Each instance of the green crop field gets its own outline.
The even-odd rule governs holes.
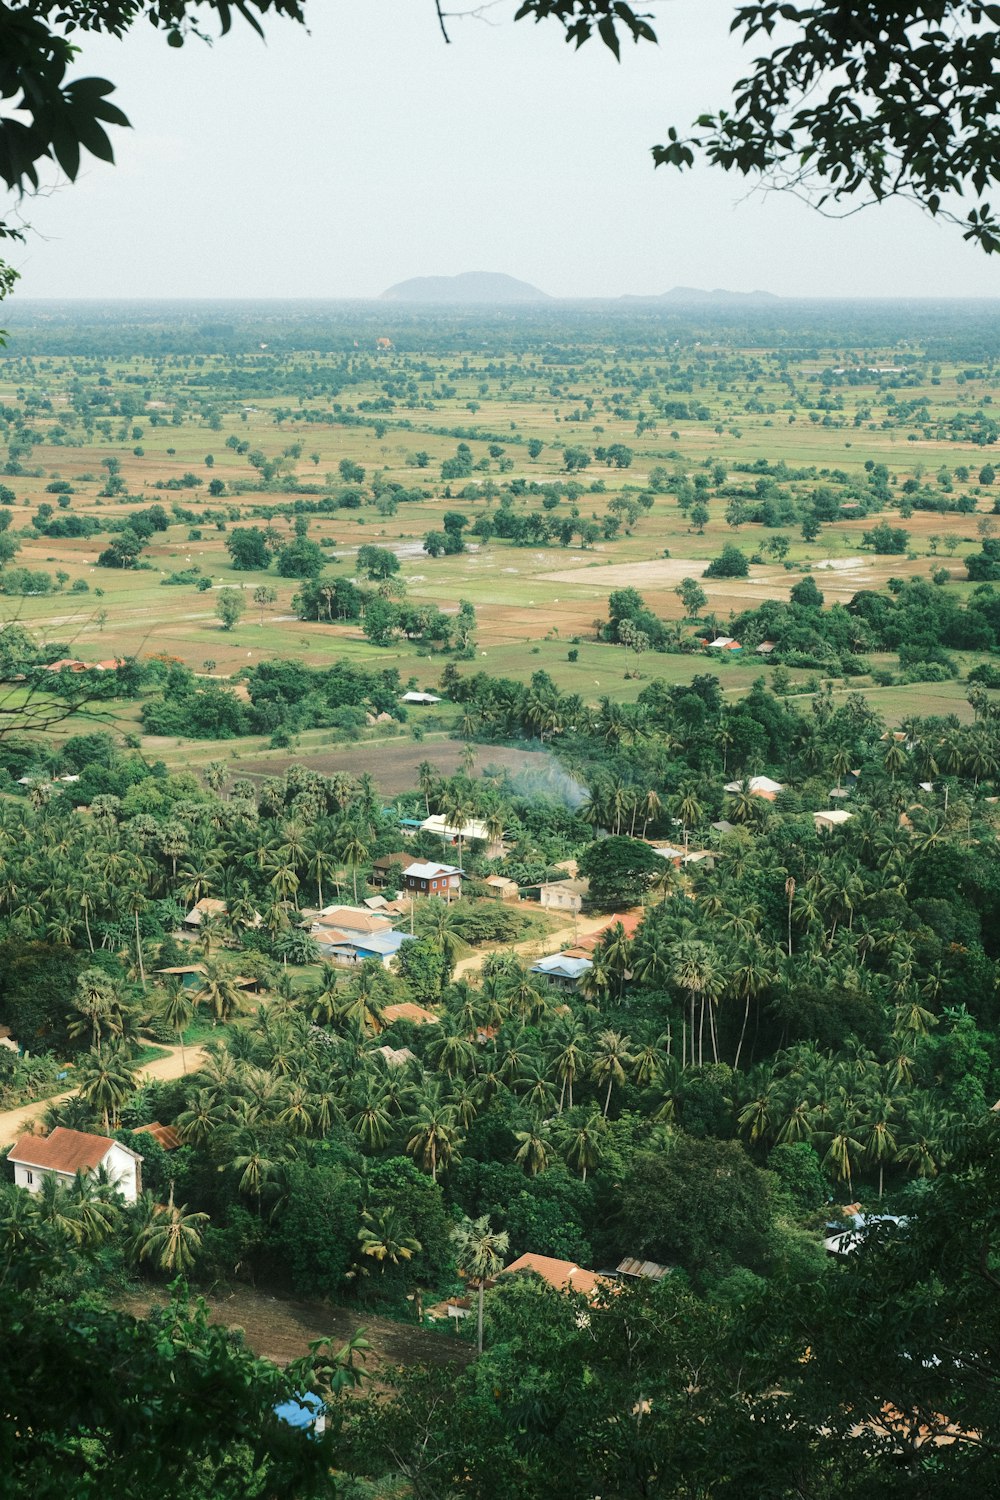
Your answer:
[[[21,309],[0,362],[0,402],[7,455],[0,490],[12,548],[0,577],[8,615],[69,656],[92,662],[123,657],[178,659],[205,680],[221,681],[271,658],[397,668],[404,683],[435,689],[445,665],[525,682],[542,670],[565,692],[631,701],[652,678],[673,685],[715,669],[727,694],[740,695],[766,663],[720,659],[696,645],[767,599],[786,601],[796,582],[811,574],[829,605],[926,577],[964,601],[972,591],[962,559],[996,530],[992,470],[995,329],[959,327],[946,336],[918,311],[810,317],[747,326],[625,314],[619,327],[568,312],[497,329],[469,317],[439,329],[429,320],[329,314],[313,328],[277,322],[261,340],[253,309],[245,309],[214,344],[189,318],[142,325],[52,323]],[[400,570],[382,591],[393,606],[434,607],[453,617],[464,599],[475,609],[474,645],[460,654],[395,631],[375,645],[361,619],[303,618],[302,579],[259,567],[237,572],[226,544],[240,527],[265,530],[271,557],[294,544],[297,524],[320,550],[324,579],[368,583],[357,552],[366,543],[393,552]],[[628,664],[621,646],[600,638],[611,592],[634,587],[659,620],[676,624],[673,649],[645,652]],[[840,689],[866,692],[884,714],[966,711],[960,682],[878,683],[861,671]],[[728,544],[750,559],[747,577],[702,581],[707,601],[699,619],[686,619],[677,586],[700,575]],[[163,517],[126,566],[106,566],[108,545],[154,505]],[[880,556],[864,538],[879,521],[906,532],[903,552]],[[423,543],[461,518],[462,550],[432,557]],[[244,616],[225,630],[216,610],[224,588],[242,591]],[[816,672],[791,662],[790,689],[816,687]],[[142,702],[118,704],[121,728],[136,732]]]

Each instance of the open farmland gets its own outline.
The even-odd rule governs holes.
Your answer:
[[[828,607],[899,580],[927,579],[963,598],[969,593],[963,558],[995,530],[993,479],[996,314],[952,321],[946,333],[931,311],[854,309],[836,319],[821,304],[730,322],[720,313],[518,314],[497,328],[471,316],[432,322],[385,309],[321,308],[294,317],[251,307],[122,313],[36,312],[20,304],[0,367],[0,403],[7,452],[1,492],[10,553],[1,578],[9,614],[67,655],[91,662],[122,657],[181,661],[204,681],[238,684],[237,674],[273,658],[397,669],[404,684],[435,690],[446,665],[526,682],[539,670],[585,701],[634,698],[652,677],[677,684],[720,664],[697,643],[727,629],[732,618],[815,578]],[[379,636],[362,616],[342,618],[308,591],[314,575],[380,591],[392,611],[438,611],[453,622],[464,600],[475,615],[464,649],[391,625]],[[650,651],[627,673],[621,648],[604,628],[610,593],[630,588],[673,630],[670,649]],[[728,544],[749,559],[747,577],[701,578]],[[744,659],[721,672],[726,694],[741,694],[765,664]],[[399,569],[379,583],[358,560],[362,546],[391,553]],[[233,536],[253,528],[265,538],[263,555],[234,567]],[[865,538],[881,522],[906,536],[902,551],[881,556]],[[678,590],[685,578],[701,582],[707,601],[698,619],[687,618]],[[879,683],[862,670],[849,683],[879,702],[895,662],[886,660]],[[243,616],[223,629],[219,599],[239,589]],[[791,687],[815,688],[816,672],[790,661]],[[121,704],[121,726],[136,730],[142,701]],[[156,522],[129,552],[133,529],[152,513]]]

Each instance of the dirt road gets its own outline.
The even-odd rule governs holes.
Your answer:
[[[30,1128],[32,1122],[43,1114],[50,1105],[72,1097],[77,1090],[69,1090],[60,1094],[0,1113],[0,1148],[11,1145]],[[194,1071],[201,1065],[205,1055],[202,1047],[188,1047],[184,1049],[184,1058],[180,1046],[167,1049],[168,1055],[154,1060],[140,1068],[139,1073],[144,1080],[170,1080]]]
[[[506,952],[512,951],[519,956],[536,960],[544,956],[557,953],[608,926],[615,919],[605,916],[579,918],[575,924],[540,937],[536,936],[499,951]],[[485,950],[474,953],[456,964],[454,978],[459,979],[480,971],[490,953],[498,950]]]

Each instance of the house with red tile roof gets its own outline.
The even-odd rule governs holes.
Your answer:
[[[14,1167],[16,1184],[31,1192],[39,1192],[45,1176],[54,1176],[68,1186],[79,1172],[84,1176],[94,1175],[103,1169],[127,1202],[135,1202],[141,1190],[141,1155],[112,1138],[57,1126],[48,1137],[28,1135],[21,1137],[10,1152],[8,1160]]]
[[[556,1290],[580,1292],[595,1301],[601,1293],[611,1288],[607,1279],[592,1271],[578,1266],[572,1262],[528,1252],[524,1254],[506,1267],[500,1274],[505,1275],[521,1272],[528,1272],[539,1276]]]

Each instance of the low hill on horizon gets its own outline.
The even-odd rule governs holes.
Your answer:
[[[383,292],[379,300],[413,303],[442,304],[480,304],[546,302],[552,300],[547,293],[530,284],[503,273],[485,272],[467,272],[452,276],[429,276],[412,278],[394,285]]]
[[[625,294],[619,301],[691,304],[706,303],[738,304],[779,302],[783,300],[779,295],[760,289],[744,292],[721,288],[709,290],[684,286],[675,286],[668,291],[658,294]]]

